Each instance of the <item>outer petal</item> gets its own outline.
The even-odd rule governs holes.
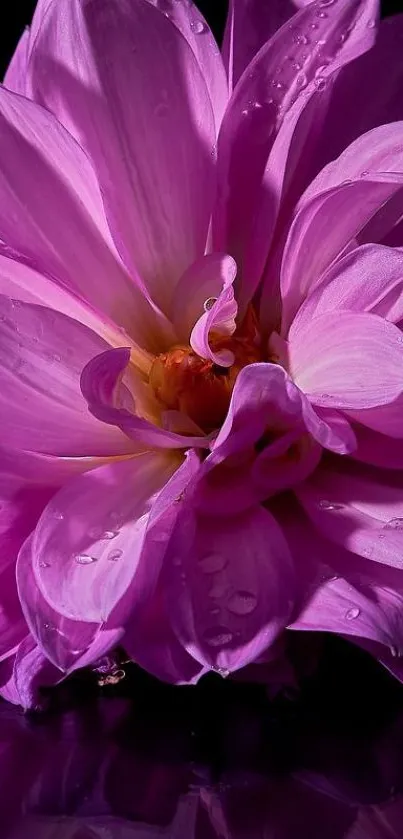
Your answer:
[[[241,270],[239,303],[241,310],[252,296],[264,270],[275,226],[281,196],[299,165],[306,166],[305,160],[300,161],[301,148],[308,158],[307,135],[315,135],[326,112],[326,99],[315,84],[324,72],[331,73],[372,45],[375,31],[364,24],[376,17],[377,1],[371,0],[363,4],[358,0],[338,1],[324,10],[317,1],[300,10],[260,51],[239,81],[222,124],[218,149],[219,171],[219,191],[213,231],[215,248],[231,252]],[[290,148],[295,126],[306,108],[310,112],[301,129],[296,147]]]
[[[18,597],[15,576],[15,565],[20,547],[35,527],[38,519],[49,500],[70,477],[99,465],[99,461],[88,458],[54,458],[26,452],[14,452],[4,450],[0,452],[0,586],[0,658],[9,655],[25,637],[27,629]]]
[[[227,71],[231,91],[243,72],[263,45],[270,40],[289,18],[293,16],[298,9],[308,4],[312,0],[273,0],[268,4],[263,4],[258,0],[230,0],[222,50],[224,62]]]
[[[273,517],[263,508],[256,507],[235,518],[210,519],[194,512],[191,502],[184,506],[172,535],[165,560],[163,584],[165,588],[169,613],[176,634],[187,651],[200,662],[226,672],[238,669],[257,658],[275,639],[284,627],[293,606],[294,586],[294,573],[291,558],[281,530]]]
[[[147,0],[160,9],[178,28],[189,44],[198,62],[209,93],[214,112],[216,129],[218,133],[224,111],[228,101],[228,85],[224,66],[218,46],[208,25],[195,4],[190,0]]]
[[[281,270],[281,293],[283,302],[282,323],[282,330],[285,335],[296,312],[306,296],[318,286],[325,272],[336,258],[342,255],[345,250],[377,210],[403,187],[402,175],[385,173],[371,176],[372,180],[363,179],[346,183],[330,188],[327,192],[316,195],[301,208],[292,224],[285,247]]]
[[[0,92],[0,155],[2,163],[0,174],[0,239],[31,261],[35,267],[55,277],[95,306],[109,314],[119,324],[134,332],[136,325],[141,325],[147,311],[136,286],[120,264],[113,245],[105,217],[100,191],[92,168],[84,152],[52,115],[37,105],[2,88]],[[145,331],[143,324],[141,334]]]
[[[235,279],[237,267],[235,262],[229,255],[220,253],[211,253],[200,258],[186,270],[179,281],[174,294],[172,310],[172,317],[176,332],[180,340],[188,342],[191,331],[197,320],[203,312],[204,303],[212,298],[218,298],[223,287],[230,286]]]
[[[80,373],[89,359],[106,346],[105,342],[87,328],[65,316],[47,309],[0,296],[0,416],[3,446],[62,455],[108,455],[126,452],[131,449],[123,435],[94,420],[89,413],[80,392]]]
[[[399,250],[379,245],[368,244],[356,248],[334,263],[327,272],[320,283],[303,303],[291,325],[289,334],[290,340],[299,329],[310,330],[310,321],[326,312],[334,312],[339,310],[359,312],[371,312],[396,323],[403,318],[403,253]]]
[[[6,72],[3,82],[4,86],[10,90],[25,96],[29,39],[30,35],[28,27],[22,34],[16,48]]]
[[[151,498],[164,484],[175,469],[175,463],[162,454],[146,453],[95,470],[68,483],[52,500],[43,513],[36,528],[32,547],[35,576],[43,595],[55,611],[69,619],[97,623],[105,622],[123,595],[136,574]]]
[[[204,252],[214,191],[214,171],[213,148],[215,141],[214,119],[209,95],[199,67],[191,48],[175,26],[149,3],[111,0],[100,0],[95,5],[89,0],[62,0],[52,5],[44,20],[31,57],[30,76],[33,96],[51,110],[86,149],[96,169],[112,234],[128,266],[142,277],[153,299],[167,311],[173,288],[185,268]]]
[[[402,485],[398,473],[384,473],[380,470],[368,470],[355,464],[350,467],[344,462],[339,469],[322,467],[305,483],[296,488],[295,493],[315,526],[332,541],[376,563],[380,563],[403,570],[402,550],[403,546],[403,503]]]
[[[376,315],[338,312],[336,317],[330,312],[313,319],[308,329],[299,331],[290,341],[288,347],[290,373],[299,387],[309,396],[310,400],[319,405],[356,410],[391,404],[403,391],[403,337],[399,329]]]
[[[371,465],[387,469],[398,470],[403,469],[403,442],[395,438],[392,438],[359,424],[354,425],[357,442],[357,447],[352,456],[358,460]]]
[[[60,670],[50,663],[36,644],[33,638],[29,635],[19,646],[14,660],[13,673],[5,692],[2,691],[5,698],[17,704],[21,704],[25,708],[41,708],[39,690],[43,687],[53,685],[65,678]]]
[[[136,383],[133,384],[134,403],[130,393],[130,350],[122,348],[105,352],[92,359],[83,371],[81,378],[82,393],[87,401],[90,412],[98,419],[108,425],[116,426],[134,441],[147,447],[166,448],[187,448],[194,446],[208,448],[210,439],[205,436],[188,436],[170,431],[155,424],[142,416],[136,414]],[[127,370],[127,386],[121,384]]]
[[[32,546],[33,536],[31,535],[24,544],[18,558],[17,567],[17,578],[18,590],[24,614],[30,631],[40,650],[52,664],[67,673],[92,664],[119,644],[123,635],[123,627],[109,628],[105,625],[83,621],[70,620],[54,610],[42,595],[33,572],[32,558]]]

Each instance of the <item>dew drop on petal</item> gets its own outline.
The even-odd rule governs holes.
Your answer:
[[[375,28],[376,24],[376,21],[373,19],[372,19],[368,21],[367,27],[370,29],[371,29]]]
[[[202,34],[207,28],[205,24],[204,24],[201,20],[191,21],[190,26],[191,30],[196,34]]]
[[[57,520],[61,521],[64,519],[64,515],[63,513],[59,511],[55,511],[53,515],[53,517]]]
[[[389,649],[390,651],[390,653],[393,658],[397,658],[400,656],[400,652],[397,646],[395,645],[391,645]]]
[[[229,676],[230,672],[229,670],[221,667],[216,666],[212,666],[212,671],[216,673],[222,677],[222,678],[226,678]]]
[[[325,90],[327,84],[326,80],[322,77],[318,77],[314,82],[317,89],[317,90],[321,92],[321,91]]]
[[[324,499],[325,500],[320,500],[318,505],[320,509],[328,511],[337,511],[343,509],[344,505],[336,502],[334,502]]]
[[[355,619],[359,617],[360,613],[360,609],[357,607],[353,607],[348,610],[345,615],[346,620],[350,621]]]
[[[313,22],[313,23],[310,24],[310,28],[314,30],[318,28],[318,24],[317,24]]]
[[[80,565],[88,565],[93,563],[97,561],[97,558],[92,556],[88,554],[79,554],[74,557],[76,563]]]
[[[102,540],[111,540],[118,536],[119,535],[119,531],[115,530],[108,530],[104,532],[103,531],[102,537],[101,535]]]
[[[229,611],[230,611],[237,615],[247,615],[252,613],[255,609],[257,605],[257,598],[253,593],[246,591],[240,590],[233,593],[230,598],[227,605]]]
[[[211,297],[206,299],[203,305],[204,311],[206,312],[211,310],[214,305],[217,301],[217,297]],[[248,111],[243,112],[241,113],[248,113]]]
[[[319,5],[321,7],[328,7],[335,4],[335,0],[320,0]]]
[[[123,552],[119,549],[112,551],[108,554],[107,558],[109,562],[114,562],[118,561],[121,557]]]
[[[326,19],[328,16],[326,12],[322,11],[318,11],[317,14],[318,17],[322,19]]]
[[[45,561],[40,561],[39,563],[39,567],[43,568],[47,568],[50,567],[50,563]]]
[[[403,518],[393,518],[388,521],[384,527],[384,529],[389,530],[399,530],[403,529]]]
[[[224,646],[230,643],[233,639],[233,633],[229,631],[226,627],[221,626],[217,626],[208,629],[203,633],[203,637],[207,644],[213,647],[219,647]]]
[[[200,568],[204,573],[208,574],[212,574],[217,573],[221,571],[226,567],[227,563],[227,559],[220,554],[216,553],[212,553],[207,555],[206,555],[199,559],[198,564]]]

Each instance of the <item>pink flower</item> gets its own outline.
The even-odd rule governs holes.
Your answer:
[[[27,706],[35,702],[36,689],[96,660],[118,644],[148,671],[169,682],[194,682],[210,667],[225,675],[255,661],[270,661],[284,629],[333,631],[348,637],[371,651],[400,677],[403,637],[403,447],[403,335],[402,252],[403,138],[400,47],[403,17],[377,26],[377,0],[315,0],[286,21],[282,4],[266,15],[258,2],[232,1],[223,52],[226,68],[205,21],[188,0],[96,0],[39,0],[32,27],[22,38],[0,93],[0,362],[2,584],[0,649],[2,694]]]

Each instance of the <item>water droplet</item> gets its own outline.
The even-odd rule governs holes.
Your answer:
[[[74,557],[76,563],[82,565],[88,565],[93,563],[97,561],[97,558],[92,556],[88,554],[79,554]]]
[[[201,20],[191,21],[190,26],[191,30],[196,34],[200,34],[204,32],[207,28],[205,24],[201,21]]]
[[[392,518],[392,519],[388,521],[384,527],[384,529],[389,530],[399,530],[403,529],[403,518]]]
[[[205,312],[210,311],[216,302],[218,298],[216,297],[211,297],[206,299],[203,305],[203,306]]]
[[[307,78],[306,74],[302,73],[297,77],[296,82],[299,87],[303,87],[306,86],[307,82]]]
[[[390,649],[390,653],[393,658],[397,658],[400,657],[400,651],[396,645],[391,645],[389,649]]]
[[[108,554],[107,558],[109,562],[114,562],[118,561],[121,557],[123,553],[123,551],[119,549],[112,551]]]
[[[106,530],[102,535],[102,540],[111,540],[115,538],[119,535],[119,531],[115,530]]]
[[[48,630],[49,631],[55,631],[56,629],[57,628],[53,625],[49,623],[44,623],[43,625],[44,629]]]
[[[308,45],[309,43],[309,38],[305,35],[301,33],[296,33],[294,36],[294,41],[299,45]]]
[[[328,500],[321,500],[318,505],[320,509],[322,509],[328,511],[335,511],[343,509],[344,505],[339,503],[330,501]]]
[[[235,614],[240,615],[247,615],[253,612],[257,604],[257,597],[252,593],[247,591],[239,590],[234,593],[230,598],[228,602],[228,609]]]
[[[318,11],[317,14],[318,17],[322,19],[326,19],[328,16],[326,12],[322,11]]]
[[[45,561],[40,561],[39,563],[39,567],[43,568],[47,568],[50,567],[50,563]]]
[[[204,640],[211,646],[216,647],[224,646],[228,644],[232,641],[233,637],[233,633],[229,631],[226,627],[220,626],[210,628],[203,633]]]
[[[338,580],[339,578],[339,576],[337,575],[332,575],[332,576],[328,578],[328,582],[334,582]]]
[[[361,172],[361,177],[364,177],[369,175],[369,174],[368,170],[365,170]]]
[[[262,103],[258,102],[260,101],[255,101],[252,106],[254,110],[258,110],[262,108]]]
[[[345,615],[346,620],[350,620],[348,621],[354,620],[359,617],[360,613],[360,609],[357,607],[353,607],[348,610]]]
[[[217,573],[223,570],[227,564],[227,559],[221,555],[217,553],[212,553],[199,559],[198,565],[204,573],[209,574]]]
[[[296,62],[294,62],[293,65],[292,64],[294,70],[299,71],[302,67],[302,65],[300,63]]]
[[[61,355],[57,354],[54,354],[52,358],[54,362],[60,362],[61,360]]]
[[[326,79],[322,77],[317,77],[319,78],[315,79],[314,83],[318,91],[322,91],[325,90],[327,83]]]
[[[375,28],[376,24],[376,21],[373,19],[372,19],[368,21],[367,27],[370,29],[371,29]]]
[[[284,84],[280,82],[276,82],[275,85],[276,89],[281,90],[284,88]]]
[[[212,668],[211,669],[223,678],[227,678],[229,676],[230,672],[229,670],[221,667],[216,666],[212,666]]]
[[[53,515],[53,517],[57,520],[61,521],[64,520],[64,514],[60,511],[55,511]]]
[[[335,0],[320,0],[319,5],[321,7],[328,7],[334,4]]]

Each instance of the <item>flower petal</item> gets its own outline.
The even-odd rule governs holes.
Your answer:
[[[95,417],[107,425],[116,426],[134,441],[147,447],[168,448],[188,448],[192,446],[209,447],[209,439],[205,436],[187,436],[170,431],[135,413],[136,391],[136,382],[133,382],[134,400],[130,403],[131,381],[136,372],[130,370],[130,349],[121,348],[104,352],[92,359],[83,370],[81,377],[81,388],[91,413]],[[121,383],[127,370],[127,386]]]
[[[71,620],[104,623],[126,591],[136,573],[152,496],[159,491],[175,469],[176,464],[164,455],[153,453],[145,453],[94,470],[69,482],[51,501],[42,515],[36,528],[32,549],[35,576],[42,594],[55,611]]]
[[[225,282],[216,299],[210,298],[211,304],[198,320],[193,328],[190,337],[190,343],[194,351],[204,358],[210,359],[218,365],[226,367],[232,365],[234,361],[234,355],[232,351],[223,349],[216,351],[210,346],[209,339],[212,332],[217,334],[230,336],[235,332],[238,307],[234,295],[233,284],[235,272]]]
[[[330,467],[321,466],[306,482],[295,488],[298,499],[317,528],[330,540],[376,563],[381,563],[394,568],[403,569],[402,551],[403,547],[403,498],[401,481],[398,473],[386,473],[343,461],[338,470],[335,464]]]
[[[301,7],[308,4],[311,0],[273,0],[268,4],[262,5],[261,0],[230,0],[222,48],[224,63],[227,70],[231,91],[246,68],[263,45],[272,38],[288,19],[294,15]]]
[[[362,3],[357,0],[334,3],[323,11],[316,1],[302,9],[283,26],[255,57],[237,85],[224,118],[218,144],[218,201],[214,217],[213,240],[215,249],[228,251],[236,260],[240,270],[238,302],[241,312],[253,295],[264,271],[274,231],[281,198],[297,170],[306,168],[305,157],[310,158],[312,144],[311,133],[315,136],[318,125],[326,115],[326,99],[315,84],[317,74],[334,72],[372,45],[375,31],[364,24],[377,17],[377,1],[372,0]],[[297,143],[291,146],[295,127],[301,115],[307,112],[308,116],[300,130]],[[312,24],[316,27],[312,49],[307,47],[313,38],[311,30]],[[273,289],[268,275],[267,288]],[[309,150],[306,141],[309,133]]]
[[[116,253],[106,221],[101,195],[93,170],[84,152],[52,115],[39,106],[2,88],[0,92],[0,154],[2,163],[0,173],[0,238],[9,246],[30,260],[34,267],[52,276],[131,331],[143,336],[152,316],[136,285],[123,268]]]
[[[120,433],[98,422],[89,414],[80,390],[80,374],[87,361],[105,347],[106,343],[86,327],[63,315],[46,308],[16,301],[0,295],[0,420],[2,428],[2,442],[4,446],[61,455],[112,455],[131,451],[126,438]]]
[[[354,427],[357,441],[357,447],[352,456],[356,459],[365,463],[382,468],[397,470],[403,469],[403,443],[395,438],[387,436],[357,423]]]
[[[179,516],[169,544],[164,565],[163,584],[165,588],[169,615],[178,638],[188,652],[203,664],[225,672],[236,670],[252,661],[271,645],[284,627],[293,606],[294,588],[294,572],[291,557],[281,530],[274,518],[264,508],[256,507],[235,517],[211,518],[197,513],[188,501]]]
[[[28,28],[25,28],[20,38],[14,53],[8,66],[3,82],[4,86],[8,89],[18,94],[25,95],[28,53],[30,33]]]
[[[310,400],[318,405],[356,410],[392,403],[403,392],[403,338],[400,331],[392,324],[375,315],[338,312],[336,317],[330,312],[313,319],[306,330],[300,331],[289,341],[289,364],[290,372],[297,385],[308,395]]]
[[[218,297],[223,287],[230,286],[236,277],[236,263],[229,255],[215,252],[206,255],[197,260],[182,275],[175,290],[172,308],[173,321],[176,332],[180,340],[188,343],[190,334],[197,320],[203,312],[205,302]]]
[[[134,274],[139,273],[154,301],[167,313],[173,288],[183,271],[204,252],[215,185],[213,150],[215,139],[214,117],[208,92],[197,61],[187,41],[170,21],[149,3],[111,0],[99,0],[95,6],[88,0],[60,0],[51,6],[42,25],[31,57],[30,74],[33,97],[52,111],[85,148],[96,170],[112,234],[125,262]]]
[[[189,44],[196,58],[206,84],[214,111],[216,131],[217,135],[228,100],[228,84],[224,66],[218,45],[206,21],[195,4],[190,0],[175,0],[175,2],[168,2],[165,14],[178,28]],[[153,5],[162,10],[159,0],[147,0]]]
[[[22,705],[24,709],[35,708],[41,708],[40,699],[40,688],[51,686],[61,681],[64,677],[61,671],[54,666],[43,654],[29,634],[24,641],[19,645],[14,662],[12,678],[7,686],[7,693],[2,693],[8,700]]]

